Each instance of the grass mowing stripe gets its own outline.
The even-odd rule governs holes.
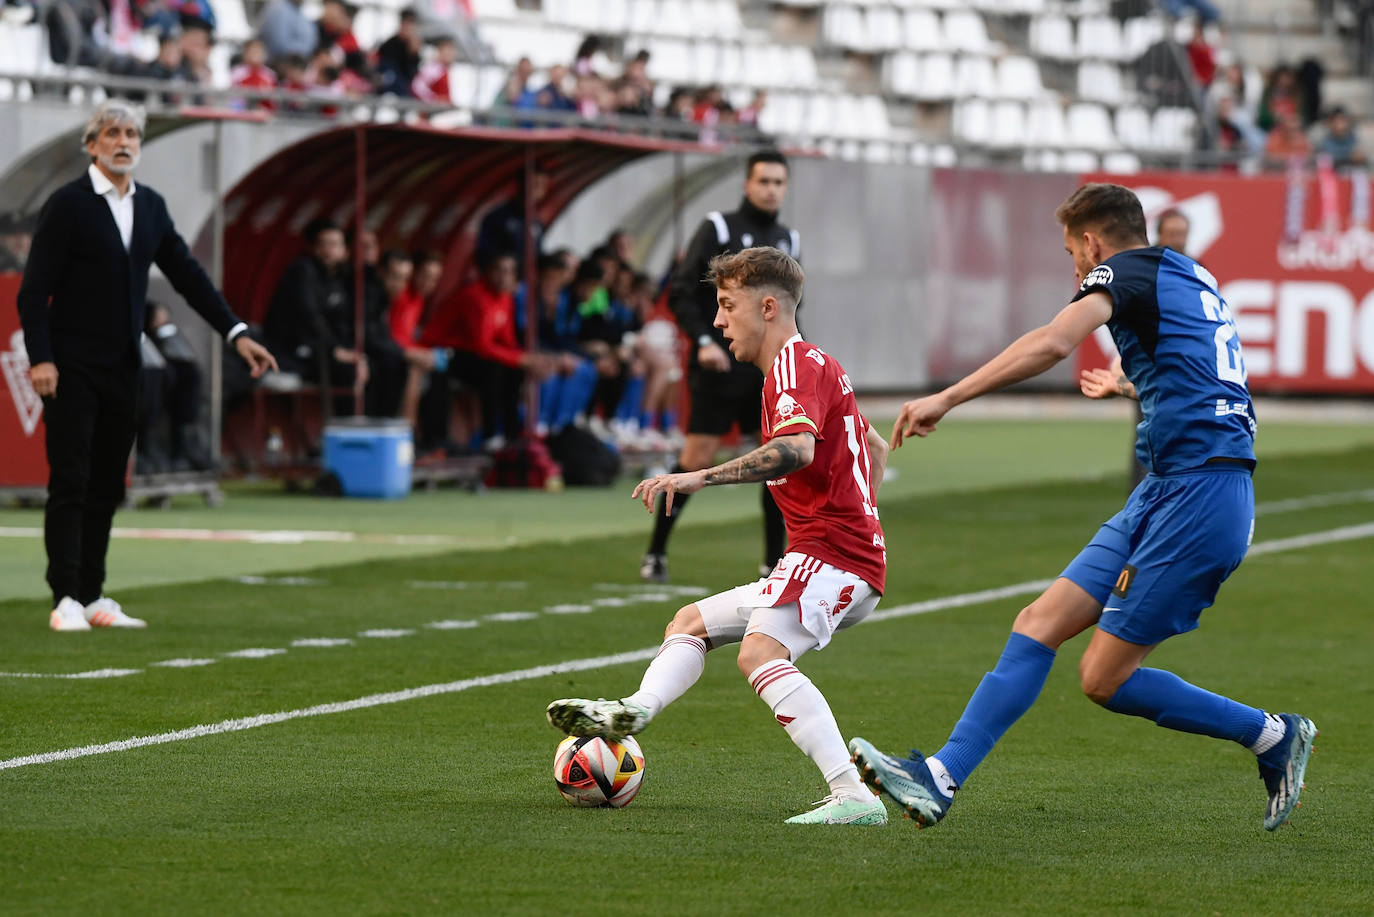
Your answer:
[[[1,760],[0,770],[54,762],[256,728],[296,719],[351,711],[484,687],[545,677],[549,675],[590,670],[652,658],[660,649],[656,646],[611,655],[587,658],[391,692],[373,694],[347,701],[324,704],[294,710],[233,719],[170,732]],[[872,614],[868,620],[879,621],[972,605],[1042,591],[1053,580],[1035,580],[1012,585],[907,604]],[[1266,554],[1374,536],[1374,522],[1259,543],[1250,549],[1250,554]]]

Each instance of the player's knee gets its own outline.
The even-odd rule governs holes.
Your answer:
[[[1080,662],[1079,671],[1081,689],[1088,698],[1098,705],[1105,706],[1115,694],[1120,686],[1121,680],[1115,674],[1096,666],[1085,656]]]
[[[704,624],[698,606],[694,603],[679,609],[665,629],[665,639],[671,636],[683,634],[694,636],[705,639],[706,635]]]
[[[790,658],[787,649],[771,638],[749,639],[755,635],[748,635],[741,644],[737,662],[740,672],[747,678],[765,664],[776,659]]]

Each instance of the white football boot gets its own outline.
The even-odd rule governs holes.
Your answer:
[[[103,596],[84,608],[85,618],[92,627],[146,628],[148,623],[144,620],[126,615],[119,604],[113,599]]]
[[[92,628],[86,619],[82,605],[72,597],[63,597],[58,604],[50,613],[49,625],[52,630],[61,632],[72,631],[88,631]]]

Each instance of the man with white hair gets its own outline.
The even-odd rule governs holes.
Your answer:
[[[42,207],[17,300],[34,390],[43,399],[47,456],[50,469],[44,533],[53,606],[48,623],[55,631],[79,631],[99,627],[145,627],[146,621],[126,615],[117,602],[102,595],[106,554],[114,511],[123,498],[126,466],[135,435],[139,371],[139,336],[144,326],[149,269],[154,262],[193,309],[232,344],[256,377],[277,366],[270,352],[246,334],[247,326],[235,316],[175,229],[162,196],[145,185],[135,185],[131,176],[139,161],[146,117],[142,108],[120,99],[102,103],[88,122],[81,141],[92,162],[84,174],[55,191]]]

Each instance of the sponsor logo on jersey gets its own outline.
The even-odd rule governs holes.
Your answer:
[[[806,353],[806,357],[810,358],[820,366],[825,367],[825,358],[822,352],[813,348]]]
[[[1109,266],[1104,264],[1096,267],[1085,277],[1080,287],[1080,290],[1086,290],[1093,286],[1108,285],[1113,282],[1114,276],[1113,269]]]
[[[22,330],[16,330],[10,338],[10,350],[0,354],[0,364],[25,436],[32,436],[35,430],[42,411],[42,400],[33,388],[28,376],[30,366]]]

